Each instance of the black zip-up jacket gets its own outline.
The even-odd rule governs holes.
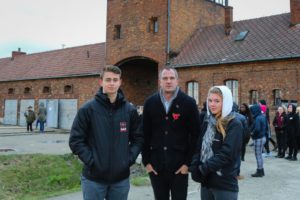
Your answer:
[[[203,179],[201,183],[203,187],[232,191],[237,192],[238,190],[238,182],[236,178],[238,169],[238,159],[240,159],[241,150],[242,144],[243,132],[243,128],[241,123],[238,118],[233,118],[227,125],[225,130],[226,134],[225,140],[220,132],[216,132],[213,142],[212,148],[214,156],[209,159],[204,163],[200,162],[200,157],[201,153],[203,137],[207,129],[208,123],[206,120],[202,125],[201,134],[199,137],[197,147],[190,168],[192,173],[196,172],[192,170],[199,170],[199,166],[201,165]]]
[[[143,137],[140,124],[140,119],[134,106],[126,101],[120,89],[118,92],[116,103],[111,104],[108,97],[103,93],[101,88],[93,100],[88,102],[80,108],[74,120],[71,130],[69,142],[69,146],[74,154],[79,156],[80,160],[84,163],[83,174],[89,180],[105,183],[113,183],[124,179],[129,176],[129,168],[135,161],[142,148],[143,142]]]

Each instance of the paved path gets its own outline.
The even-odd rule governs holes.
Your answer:
[[[253,151],[250,147],[247,148],[246,161],[242,163],[241,173],[246,177],[239,182],[240,189],[239,198],[241,200],[265,200],[269,199],[276,200],[296,200],[300,199],[300,161],[288,161],[284,159],[270,158],[265,158],[265,170],[266,176],[262,178],[253,178],[250,176],[256,169],[256,163]],[[51,129],[47,130],[46,134],[41,134],[37,133],[29,134],[26,132],[24,127],[6,127],[0,126],[0,155],[9,154],[36,153],[61,154],[70,153],[68,142],[69,134],[62,134],[63,131],[55,129]],[[136,187],[132,186],[129,195],[129,200],[154,200],[151,187]],[[188,200],[200,200],[199,185],[190,180],[189,187],[189,191]],[[47,200],[82,200],[81,192],[78,192],[49,199]],[[1,151],[4,149],[12,149],[15,151]]]

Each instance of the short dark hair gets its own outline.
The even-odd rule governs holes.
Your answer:
[[[174,72],[175,76],[176,79],[180,78],[178,77],[178,73],[176,69],[175,68],[166,66],[167,67],[164,67],[161,71],[160,69],[159,75],[159,79],[163,78],[162,77],[162,74],[164,70],[170,70]]]
[[[121,78],[121,76],[122,72],[120,68],[117,66],[112,65],[108,65],[103,68],[101,73],[100,74],[100,78],[102,79],[104,75],[105,72],[111,72],[117,74],[119,74]]]

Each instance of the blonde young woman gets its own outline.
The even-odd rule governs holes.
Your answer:
[[[208,108],[207,115],[201,128],[201,133],[198,142],[197,148],[192,161],[190,168],[193,180],[201,183],[201,199],[206,200],[220,200],[227,199],[234,200],[238,199],[238,182],[236,178],[238,169],[237,166],[240,157],[243,138],[243,130],[241,122],[235,118],[232,109],[233,103],[231,91],[225,86],[213,86],[208,93],[207,104]]]

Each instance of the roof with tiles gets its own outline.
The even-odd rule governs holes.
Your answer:
[[[0,59],[0,82],[9,81],[24,80],[43,79],[50,78],[67,77],[80,76],[97,75],[105,64],[105,43],[99,43],[95,44],[87,45],[76,47],[68,48],[57,50],[32,54],[15,56],[13,60],[11,57]]]
[[[262,60],[269,60],[300,57],[300,25],[290,27],[290,13],[277,15],[253,19],[234,22],[230,35],[226,35],[224,31],[224,25],[218,25],[207,27],[197,31],[190,41],[186,43],[177,57],[172,60],[171,66],[176,67],[200,66],[231,63],[246,62]],[[243,31],[249,31],[243,41],[235,41],[236,36]]]

